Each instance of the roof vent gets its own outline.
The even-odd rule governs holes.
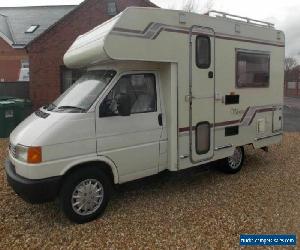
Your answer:
[[[40,25],[32,25],[24,32],[27,33],[33,33],[38,29]]]

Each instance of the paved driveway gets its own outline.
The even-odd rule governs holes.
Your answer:
[[[284,105],[285,103],[284,110],[284,131],[291,132],[295,132],[300,131],[300,97],[285,97],[284,100]]]

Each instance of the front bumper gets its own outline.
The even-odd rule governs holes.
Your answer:
[[[26,201],[32,203],[41,203],[49,201],[54,200],[58,194],[61,182],[61,177],[54,177],[43,179],[36,180],[28,179],[18,175],[15,171],[15,167],[10,160],[6,160],[5,165],[5,169],[8,183],[18,195]]]

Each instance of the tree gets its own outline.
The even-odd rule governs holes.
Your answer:
[[[285,63],[284,61],[285,68],[285,72],[287,73],[292,71],[297,65],[297,60],[295,58],[291,57],[287,57],[286,59],[285,57]]]
[[[196,0],[185,0],[184,4],[183,5],[182,10],[189,12],[200,12],[205,13],[211,10],[212,10],[214,4],[214,0],[206,0],[202,1]]]
[[[191,0],[186,0],[182,8],[184,11],[191,12],[196,12],[198,9],[199,5],[199,1]]]
[[[212,10],[213,10],[213,7],[215,3],[214,0],[207,0],[201,10],[202,13],[207,13]]]
[[[284,64],[285,76],[285,80],[286,82],[291,81],[298,81],[299,79],[299,66],[297,64],[297,60],[295,58],[291,57],[286,57],[288,58],[285,58]]]

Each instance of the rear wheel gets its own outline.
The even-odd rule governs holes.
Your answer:
[[[235,149],[233,155],[223,160],[221,168],[222,171],[227,173],[232,174],[239,172],[243,165],[245,157],[244,148],[242,147],[238,147],[236,148]]]
[[[81,169],[77,170],[66,177],[62,186],[60,194],[60,204],[63,211],[66,216],[72,221],[78,223],[83,223],[88,222],[95,219],[103,213],[108,203],[110,195],[111,185],[111,181],[105,173],[99,169],[95,167],[82,167]]]

